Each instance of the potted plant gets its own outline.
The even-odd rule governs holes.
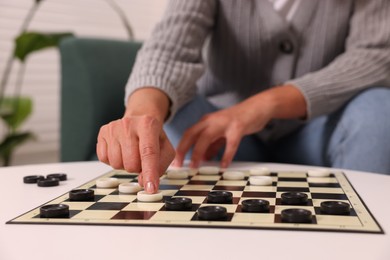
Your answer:
[[[29,140],[33,139],[34,135],[29,131],[24,131],[20,130],[21,125],[25,122],[32,112],[33,106],[32,98],[21,95],[21,90],[26,62],[28,57],[33,53],[51,47],[58,47],[61,40],[65,37],[73,36],[73,33],[68,32],[54,33],[50,33],[27,31],[28,27],[37,11],[43,0],[34,0],[33,4],[22,24],[19,35],[15,40],[14,48],[7,61],[0,83],[0,118],[4,123],[6,131],[0,142],[0,163],[5,166],[10,165],[12,156],[15,148]],[[15,61],[21,62],[16,80],[15,90],[13,95],[5,95],[5,92],[12,67]],[[133,31],[124,13],[114,0],[105,0],[114,10],[119,16],[129,36],[130,40],[133,40]]]

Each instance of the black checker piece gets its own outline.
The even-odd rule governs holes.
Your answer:
[[[188,198],[180,197],[171,197],[166,199],[165,200],[165,207],[167,210],[178,211],[182,211],[191,210],[192,208],[192,199]]]
[[[69,206],[65,204],[47,204],[49,205],[42,206],[40,209],[40,217],[43,218],[69,218]]]
[[[312,221],[312,215],[311,211],[305,209],[295,208],[290,208],[292,209],[288,209],[282,210],[281,214],[281,218],[282,222],[293,223],[311,223]]]

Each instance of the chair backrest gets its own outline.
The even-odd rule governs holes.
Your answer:
[[[141,43],[99,39],[74,38],[72,37],[63,40],[60,45],[61,65],[61,140],[60,145],[61,161],[84,161],[96,158],[96,145],[97,135],[101,126],[115,119],[122,117],[124,110],[124,94],[125,86],[135,60],[137,51],[141,48]]]

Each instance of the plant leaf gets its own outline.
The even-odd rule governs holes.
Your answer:
[[[29,54],[36,51],[51,47],[57,47],[61,39],[65,37],[73,36],[73,34],[69,32],[61,33],[51,33],[29,32],[24,32],[15,39],[15,47],[14,56],[21,60],[23,62]]]
[[[31,139],[35,138],[33,134],[29,132],[24,132],[20,133],[15,133],[7,135],[0,144],[0,157],[3,159],[5,166],[8,166],[10,162],[11,156],[13,152],[16,147],[30,139]]]
[[[31,98],[27,97],[6,97],[1,100],[0,107],[0,115],[10,128],[14,131],[28,118],[32,111],[32,107],[33,107]]]

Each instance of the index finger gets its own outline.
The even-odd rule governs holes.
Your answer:
[[[158,191],[159,179],[160,174],[159,173],[160,150],[159,137],[160,132],[157,127],[151,126],[153,127],[143,128],[139,133],[139,150],[141,162],[143,184],[146,192],[152,194],[150,193],[155,193]]]

